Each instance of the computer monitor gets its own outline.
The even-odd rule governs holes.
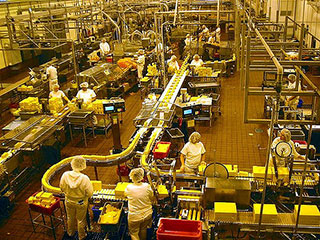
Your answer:
[[[110,113],[115,111],[115,109],[114,105],[104,105],[104,113]]]
[[[193,115],[193,111],[191,107],[190,109],[184,109],[183,112],[183,116],[185,117]]]

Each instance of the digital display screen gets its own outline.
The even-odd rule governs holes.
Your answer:
[[[105,112],[114,111],[114,106],[105,106]]]
[[[192,109],[186,109],[188,110],[184,110],[183,114],[185,115],[189,115],[192,114]]]

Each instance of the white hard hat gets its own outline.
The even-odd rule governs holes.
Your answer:
[[[88,82],[84,82],[80,84],[81,89],[83,87],[89,88],[87,87],[89,86]]]
[[[71,162],[71,166],[74,171],[81,171],[85,169],[86,169],[86,161],[83,157],[79,156],[77,156],[73,158]]]

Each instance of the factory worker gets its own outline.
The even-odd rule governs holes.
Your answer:
[[[49,97],[50,98],[54,98],[52,97],[64,99],[66,102],[70,102],[70,100],[68,99],[63,91],[59,90],[59,86],[58,84],[54,84],[53,87],[53,91],[50,92]]]
[[[51,91],[53,90],[53,86],[54,84],[58,84],[58,77],[57,70],[55,66],[52,65],[50,66],[46,69],[47,78],[49,82],[49,90]]]
[[[178,63],[177,58],[174,54],[168,61],[167,63],[168,65],[168,72],[171,73],[175,73],[176,70],[180,70],[178,69],[180,68]]]
[[[78,234],[80,240],[85,239],[86,235],[85,230],[86,224],[86,217],[88,205],[88,200],[93,194],[93,187],[88,176],[80,172],[86,168],[86,161],[83,157],[77,156],[72,159],[71,163],[72,171],[68,171],[63,174],[60,181],[60,187],[62,191],[65,195],[66,201],[67,222],[68,228],[67,232],[70,237],[74,235],[76,228],[76,223],[78,226]]]
[[[190,65],[194,66],[196,68],[202,66],[204,64],[202,60],[198,54],[195,54],[192,61]]]
[[[143,183],[141,182],[144,176],[144,170],[141,168],[136,168],[130,171],[129,177],[134,182],[128,185],[125,190],[125,195],[128,199],[128,206],[129,210],[128,217],[128,222],[129,232],[132,240],[145,240],[147,237],[147,228],[150,228],[152,224],[152,203],[154,198],[152,189],[148,183]]]
[[[138,52],[138,56],[139,54],[137,61],[137,66],[138,78],[141,79],[143,78],[143,72],[145,64],[145,60],[144,51],[140,49]]]
[[[299,96],[286,96],[285,104],[287,107],[288,105],[291,110],[296,110],[299,102]],[[296,88],[296,76],[293,74],[289,74],[288,78],[289,80],[289,82],[287,88],[289,90],[295,90]],[[299,82],[298,91],[301,91],[301,85]]]
[[[189,47],[190,47],[192,41],[192,37],[189,33],[188,35],[187,33],[186,38],[184,41],[185,41],[186,48]]]
[[[216,42],[216,32],[214,31],[215,32],[211,32],[210,35],[209,40],[208,38],[208,43],[212,44]]]
[[[84,82],[80,84],[81,90],[79,90],[76,96],[77,99],[82,99],[84,104],[89,104],[95,100],[96,99],[96,95],[94,91],[92,89],[88,89],[88,85],[89,86],[87,82]]]
[[[205,155],[204,155],[206,151],[203,144],[200,141],[201,136],[198,132],[193,132],[190,136],[189,138],[189,142],[185,144],[185,145],[181,151],[180,159],[181,163],[181,168],[179,169],[183,172],[188,173],[197,173],[198,171],[198,167],[201,163],[205,163]]]
[[[103,56],[107,55],[110,51],[110,45],[107,43],[105,38],[104,37],[101,41],[100,45],[98,46],[100,46],[101,56]]]
[[[203,39],[209,36],[209,29],[204,25],[202,25],[202,32],[200,34],[201,39]]]
[[[292,152],[292,156],[296,159],[304,160],[305,158],[296,151],[294,143],[291,139],[291,132],[287,129],[285,128],[280,131],[279,137],[275,138],[272,143],[271,145],[271,149],[275,149],[276,145],[280,142],[282,141],[286,142],[291,146]],[[285,166],[285,161],[286,159],[279,156],[275,153],[274,154],[274,155],[276,159],[277,166]]]
[[[215,34],[216,38],[215,36],[216,40],[215,38],[216,42],[218,42],[219,44],[221,35],[221,29],[219,25],[217,25],[217,27],[215,31]]]

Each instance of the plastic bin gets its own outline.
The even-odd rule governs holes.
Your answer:
[[[99,219],[101,212],[100,207],[98,206],[94,206],[92,207],[93,217],[93,221],[97,222]]]
[[[30,209],[33,211],[41,213],[47,215],[52,215],[53,212],[58,208],[60,208],[60,198],[55,196],[56,202],[54,203],[48,208],[38,205],[33,204],[29,204],[27,198],[26,203],[28,203]],[[37,192],[32,195],[33,196],[34,196],[39,192]]]
[[[120,228],[121,223],[123,215],[123,203],[121,202],[106,202],[101,213],[99,217],[98,224],[100,224],[102,232],[118,232]],[[117,208],[121,210],[121,213],[118,222],[115,224],[105,224],[101,223],[101,215],[103,215],[105,213],[106,207],[108,204],[112,205],[112,206]]]
[[[167,131],[170,137],[171,138],[173,139],[184,138],[184,135],[179,128],[172,128],[168,130]]]
[[[162,159],[167,157],[170,150],[171,142],[160,142],[162,141],[158,142],[157,143],[152,152],[153,152],[154,158],[158,159]],[[165,152],[160,152],[156,151],[159,147],[160,144],[166,145],[168,146]]]
[[[159,227],[157,231],[157,239],[160,240],[202,240],[202,225],[201,221],[186,220],[172,219],[160,219],[160,222]]]

